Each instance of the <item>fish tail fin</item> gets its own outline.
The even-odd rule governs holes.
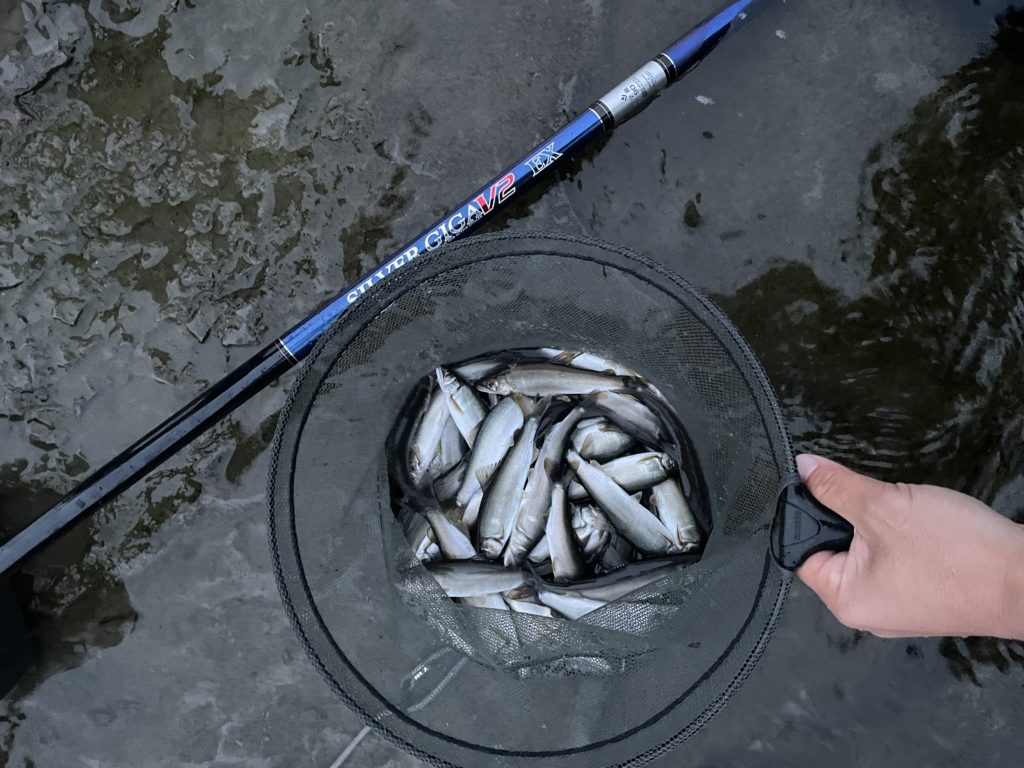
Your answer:
[[[484,488],[493,476],[495,472],[500,465],[500,461],[486,466],[480,467],[475,470],[475,476],[481,488]]]
[[[516,546],[516,541],[511,540],[505,550],[503,558],[503,563],[506,568],[519,568],[525,557],[525,553],[521,551],[520,547]]]
[[[532,398],[524,396],[520,396],[516,401],[526,419],[535,418],[540,418],[550,406],[552,399],[551,397]],[[517,395],[512,396],[517,398]]]
[[[566,365],[570,365],[573,360],[581,353],[570,350],[563,350],[556,355],[550,358],[550,362]]]

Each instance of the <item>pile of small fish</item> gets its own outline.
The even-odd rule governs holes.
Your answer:
[[[688,505],[679,478],[679,460],[665,450],[671,441],[665,422],[650,405],[658,390],[632,371],[591,354],[543,348],[500,356],[437,368],[398,465],[407,473],[405,488],[410,488],[395,510],[412,549],[449,597],[473,606],[576,619],[665,575],[665,569],[679,567],[681,554],[699,550],[703,535]]]

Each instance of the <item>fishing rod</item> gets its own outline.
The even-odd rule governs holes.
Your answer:
[[[694,68],[744,18],[756,0],[736,0],[698,24],[581,113],[394,254],[392,258],[285,333],[90,476],[53,507],[0,547],[0,575],[7,572],[26,556],[146,474],[220,419],[300,362],[328,327],[350,307],[382,280],[405,265],[480,227],[528,188],[647,106],[660,92]]]

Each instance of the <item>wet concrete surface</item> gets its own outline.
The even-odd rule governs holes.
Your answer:
[[[368,4],[114,0],[67,3],[34,1],[0,5],[0,526],[13,533],[116,452],[332,294],[627,73],[714,3],[601,2]],[[769,6],[709,60],[528,207],[521,204],[497,226],[585,232],[650,252],[716,296],[752,342],[780,393],[797,442],[886,478],[951,484],[1024,521],[1021,377],[1024,321],[1024,33],[996,29],[1003,3],[789,2]],[[43,661],[0,706],[0,766],[329,766],[362,726],[309,667],[280,607],[264,535],[266,452],[286,381],[266,391],[31,562],[14,579],[36,629]],[[844,629],[798,586],[768,652],[722,716],[659,765],[984,765],[1019,765],[1024,739],[1014,726],[1024,686],[1024,646],[982,638],[884,641]],[[350,766],[404,766],[418,763],[371,735],[351,754]]]

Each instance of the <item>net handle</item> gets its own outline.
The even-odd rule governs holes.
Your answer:
[[[845,551],[849,549],[854,533],[854,528],[847,520],[816,499],[804,483],[793,475],[786,479],[780,493],[770,539],[773,556],[777,564],[787,571],[793,571],[814,554],[820,551]]]

